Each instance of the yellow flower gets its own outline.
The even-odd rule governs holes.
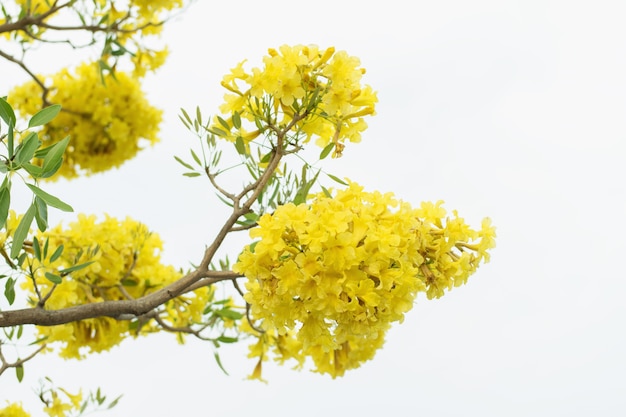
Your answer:
[[[258,239],[253,250],[250,245],[243,251],[233,269],[247,276],[245,300],[250,304],[252,315],[266,334],[256,336],[263,339],[264,352],[256,351],[255,357],[265,358],[267,347],[281,345],[276,336],[297,341],[298,353],[283,354],[284,348],[278,350],[277,357],[311,357],[318,372],[328,373],[336,377],[372,358],[384,341],[384,335],[392,323],[402,321],[419,292],[425,292],[429,298],[442,296],[445,290],[463,284],[480,263],[487,260],[486,251],[494,246],[494,232],[487,220],[480,231],[471,230],[456,214],[450,219],[439,203],[424,203],[420,209],[413,209],[409,204],[396,200],[391,193],[365,192],[358,184],[350,183],[348,189],[337,191],[332,198],[320,193],[309,205],[286,204],[259,219],[258,228],[251,230],[250,237]]]
[[[99,70],[96,64],[83,64],[73,72],[64,70],[48,78],[55,87],[47,97],[49,102],[62,104],[64,110],[53,120],[42,128],[40,136],[45,145],[50,145],[70,136],[70,143],[65,153],[64,162],[57,175],[71,178],[83,173],[90,174],[101,172],[118,166],[135,156],[142,149],[142,143],[153,144],[158,141],[157,135],[162,112],[149,104],[140,88],[138,80],[122,72],[116,72],[115,77],[106,76],[103,84]],[[42,108],[41,91],[35,83],[31,81],[12,90],[9,95],[9,102],[25,117],[35,113]]]
[[[0,409],[0,416],[5,417],[30,417],[30,414],[25,411],[20,403],[10,403],[7,407]]]
[[[337,145],[333,156],[340,156],[346,140],[353,142],[360,142],[360,134],[367,126],[362,117],[375,114],[376,93],[369,86],[360,84],[364,70],[359,67],[360,61],[343,51],[337,52],[332,47],[322,51],[315,45],[307,46],[299,45],[293,46],[283,45],[278,50],[270,49],[264,59],[262,68],[255,67],[248,71],[243,67],[245,61],[240,63],[223,78],[222,84],[228,91],[220,108],[225,121],[236,111],[243,119],[255,124],[255,119],[268,120],[268,111],[272,112],[269,118],[277,121],[277,125],[288,126],[297,114],[298,120],[291,129],[305,142],[315,137],[317,145],[324,147],[332,141]],[[232,134],[221,137],[233,141],[238,134]],[[220,124],[214,122],[213,127],[224,130]]]

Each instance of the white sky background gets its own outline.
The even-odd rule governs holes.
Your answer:
[[[257,65],[269,47],[298,43],[337,47],[361,58],[366,82],[379,92],[379,104],[360,145],[348,144],[343,158],[325,164],[331,173],[357,181],[371,190],[390,191],[417,206],[422,200],[445,200],[447,210],[457,209],[473,226],[489,215],[499,230],[492,261],[479,269],[466,285],[435,301],[420,297],[402,325],[395,326],[375,359],[337,380],[272,364],[263,366],[269,385],[243,380],[255,364],[245,357],[245,344],[220,350],[230,376],[223,375],[214,362],[210,345],[191,341],[180,347],[170,335],[129,342],[109,352],[80,362],[41,357],[27,364],[25,381],[19,387],[10,372],[0,378],[0,401],[19,397],[32,411],[41,409],[30,389],[43,374],[68,389],[100,387],[112,397],[123,392],[124,398],[109,416],[232,415],[388,415],[399,412],[428,416],[620,416],[626,414],[626,305],[623,300],[626,287],[623,265],[626,195],[623,179],[626,175],[626,9],[621,1],[377,1],[199,1],[167,27],[165,37],[171,51],[168,63],[144,84],[152,103],[166,110],[161,143],[113,173],[49,185],[47,190],[71,203],[78,212],[129,216],[144,221],[165,240],[164,260],[180,267],[199,260],[205,244],[209,243],[224,214],[206,181],[184,178],[172,155],[186,156],[195,143],[178,120],[178,108],[200,105],[205,116],[215,114],[222,101],[221,77],[245,57]],[[10,87],[23,76],[7,62],[0,62],[0,94]]]

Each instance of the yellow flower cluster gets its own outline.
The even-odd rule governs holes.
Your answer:
[[[100,72],[96,64],[83,64],[72,73],[66,69],[48,78],[54,88],[46,98],[49,102],[62,104],[63,111],[52,121],[43,127],[40,137],[45,145],[50,145],[70,136],[70,143],[65,154],[65,161],[57,174],[71,179],[82,173],[91,174],[104,171],[120,165],[137,154],[142,146],[142,141],[152,144],[158,141],[157,134],[163,113],[149,104],[141,90],[138,80],[120,72],[116,72],[115,77],[105,76],[106,84],[102,82]],[[24,116],[34,114],[42,108],[42,90],[33,80],[14,89],[9,95],[9,102]]]
[[[458,215],[448,218],[440,202],[436,204],[425,203],[417,209],[395,199],[391,193],[365,192],[361,186],[351,183],[347,189],[337,191],[333,198],[320,193],[310,204],[279,206],[273,214],[264,214],[249,235],[260,240],[244,249],[233,269],[248,276],[246,300],[251,306],[252,317],[261,321],[260,328],[269,335],[253,348],[253,353],[263,359],[269,345],[276,344],[279,352],[287,345],[288,356],[295,358],[311,357],[318,371],[338,376],[372,358],[384,341],[384,336],[391,323],[403,320],[404,314],[411,309],[418,292],[425,291],[429,298],[442,296],[445,290],[463,284],[480,263],[488,260],[487,250],[494,247],[495,232],[486,218],[480,231],[472,230]],[[301,346],[300,354],[293,352],[295,346]]]
[[[25,280],[23,286],[31,295],[33,305],[38,301],[37,291],[42,298],[51,293],[45,304],[46,309],[55,310],[90,303],[112,300],[134,299],[159,289],[182,277],[173,267],[160,264],[161,239],[144,225],[131,219],[119,220],[108,216],[100,222],[93,216],[80,215],[67,229],[58,226],[40,235],[38,239],[41,247],[48,238],[47,258],[32,256],[28,259],[37,286],[36,290],[31,279]],[[61,342],[60,356],[68,358],[81,358],[83,354],[82,348],[87,348],[91,353],[110,349],[130,334],[129,322],[103,317],[50,327],[38,327],[39,335],[47,337],[46,342]],[[183,296],[171,301],[166,306],[171,321],[182,327],[199,318],[211,294],[205,287],[191,295]],[[63,270],[85,262],[93,262],[81,269],[65,274]],[[49,278],[51,273],[62,277],[62,282],[55,285]],[[152,324],[146,324],[140,330],[145,333],[156,330]],[[56,260],[52,254],[62,245],[64,250]]]
[[[25,411],[20,403],[10,403],[5,407],[0,410],[0,416],[5,417],[30,417],[30,414]]]
[[[337,52],[332,47],[322,51],[316,46],[291,46],[283,45],[277,50],[269,49],[269,54],[263,58],[264,67],[246,71],[243,67],[245,61],[239,64],[223,79],[222,84],[229,92],[223,97],[225,101],[220,108],[230,126],[233,126],[232,114],[236,112],[242,117],[254,122],[257,117],[281,126],[287,126],[296,115],[305,117],[293,125],[293,131],[305,134],[307,142],[314,136],[319,146],[324,147],[332,141],[336,144],[335,154],[340,156],[344,141],[360,142],[362,132],[368,126],[362,117],[374,114],[377,96],[370,86],[360,84],[365,70],[360,67],[360,60],[343,51]],[[234,140],[238,136],[250,141],[260,134],[259,130],[248,132],[242,127],[229,138]],[[273,111],[272,120],[267,120],[267,108]],[[222,125],[216,124],[218,128],[223,129]]]
[[[65,417],[71,413],[80,411],[83,397],[81,391],[77,394],[72,394],[61,388],[57,389],[54,389],[49,392],[50,398],[44,408],[44,412],[51,417]],[[0,417],[30,417],[30,414],[25,411],[20,403],[12,403],[0,410]],[[59,395],[60,391],[63,395]]]

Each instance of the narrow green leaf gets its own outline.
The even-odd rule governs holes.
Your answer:
[[[122,395],[120,395],[112,401],[109,404],[107,408],[108,409],[110,409],[116,406],[121,398],[122,398]]]
[[[41,254],[41,247],[38,239],[36,238],[38,237],[34,237],[33,240],[33,249],[35,257],[38,261],[42,261]]]
[[[187,172],[189,173],[184,173],[181,175],[188,177],[197,177],[202,175],[202,174],[195,172]]]
[[[183,160],[176,156],[174,156],[175,160],[185,167],[186,168],[193,171],[194,169],[191,165],[183,161]]]
[[[22,163],[22,168],[24,168],[29,174],[35,178],[41,178],[42,172],[43,172],[41,168],[41,167],[28,163]]]
[[[31,184],[26,184],[36,196],[43,200],[46,204],[50,206],[66,212],[73,212],[73,208],[56,197]]]
[[[224,137],[224,138],[228,136],[228,133],[221,129],[216,127],[212,127],[206,130],[210,131],[209,132],[220,137]]]
[[[12,108],[10,104],[2,97],[0,97],[0,118],[9,126],[14,126],[16,122],[16,117]]]
[[[271,160],[273,153],[274,152],[270,152],[266,154],[261,158],[260,163],[267,163]]]
[[[200,160],[199,158],[193,150],[194,149],[190,149],[191,154],[194,160],[198,165],[202,167],[203,165]]]
[[[196,109],[196,119],[199,125],[202,125],[202,117],[201,112],[199,106],[197,106]]]
[[[12,244],[11,251],[11,258],[17,258],[22,248],[25,239],[30,229],[30,227],[34,218],[36,209],[34,203],[31,205],[23,216],[15,231]]]
[[[328,177],[337,182],[340,184],[345,185],[347,186],[348,184],[346,182],[335,176],[327,173]]]
[[[220,116],[216,116],[216,117],[218,121],[226,130],[226,132],[228,132],[232,129],[231,128],[227,122],[222,118]]]
[[[321,151],[319,159],[322,160],[326,158],[334,148],[336,143],[332,142],[329,144]]]
[[[232,116],[232,120],[233,124],[236,129],[240,129],[241,127],[241,119],[240,114],[236,111],[235,111]]]
[[[18,326],[18,329],[16,337],[18,339],[20,339],[22,335],[23,331],[23,325],[19,325],[21,326]]]
[[[62,244],[58,247],[57,247],[53,254],[51,256],[49,262],[52,263],[56,261],[62,254],[64,250],[64,245]]]
[[[234,343],[238,341],[238,339],[237,337],[233,337],[221,336],[217,338],[218,341],[224,343]]]
[[[18,382],[22,382],[24,375],[24,369],[23,365],[20,365],[15,367],[16,372],[16,376],[18,380]],[[18,359],[19,361],[19,358]]]
[[[45,272],[45,277],[50,281],[55,284],[61,284],[62,282],[62,277],[59,276],[50,272]]]
[[[89,261],[84,263],[76,265],[73,266],[59,271],[62,275],[65,275],[71,272],[73,272],[82,269],[95,262],[96,261]]]
[[[15,292],[14,287],[15,283],[15,279],[9,277],[6,282],[5,285],[5,289],[4,293],[5,297],[10,305],[12,305],[15,299]]]
[[[68,135],[67,137],[53,145],[48,151],[43,160],[42,169],[44,172],[49,171],[60,165],[62,161],[62,157],[69,142],[70,139]]]
[[[57,116],[61,109],[61,105],[55,104],[41,110],[31,117],[29,121],[28,127],[30,128],[43,125],[51,121]]]
[[[192,121],[190,117],[186,111],[185,109],[181,108],[181,112],[186,121],[190,124],[192,124]]]
[[[237,320],[242,318],[243,314],[240,313],[233,310],[227,309],[229,308],[225,308],[215,312],[217,315],[221,317],[226,319]]]
[[[36,208],[35,213],[35,219],[39,230],[42,232],[46,230],[48,225],[47,221],[48,213],[47,206],[45,202],[39,197],[34,197],[34,203]]]
[[[329,198],[332,198],[332,196],[330,192],[323,186],[321,187],[323,192],[324,192],[325,196]]]
[[[228,376],[229,375],[227,371],[225,369],[222,363],[218,353],[216,352],[215,351],[214,355],[216,362],[221,370]]]
[[[240,155],[242,155],[246,154],[246,149],[244,141],[242,137],[240,136],[238,136],[235,143],[235,147],[237,151]]]
[[[0,230],[5,226],[9,211],[10,205],[10,191],[7,186],[0,189]]]
[[[21,165],[30,162],[34,155],[36,150],[42,144],[35,132],[30,132],[28,136],[24,139],[20,145],[17,150],[16,155],[17,162]]]

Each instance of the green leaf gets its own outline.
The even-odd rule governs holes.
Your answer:
[[[218,121],[226,130],[226,132],[228,132],[232,129],[231,128],[227,122],[222,118],[220,116],[216,116],[216,117]]]
[[[15,367],[16,372],[16,376],[18,380],[18,382],[21,382],[24,376],[24,369],[23,365],[19,365]],[[19,358],[18,359],[19,361]]]
[[[260,161],[260,163],[267,163],[271,160],[273,153],[274,152],[269,152],[263,156]]]
[[[337,182],[340,184],[345,185],[347,186],[348,184],[346,182],[335,176],[327,173],[328,177]]]
[[[16,156],[17,161],[21,165],[25,163],[30,162],[34,155],[36,150],[42,144],[38,137],[36,133],[32,132],[24,139],[17,149]]]
[[[336,143],[332,142],[329,144],[321,151],[319,159],[322,160],[326,158],[334,148]]]
[[[331,198],[332,198],[332,196],[330,192],[323,186],[321,186],[322,190],[324,193],[326,197]]]
[[[24,168],[29,174],[35,178],[41,178],[41,176],[43,172],[41,168],[41,167],[28,163],[22,163],[22,168]]]
[[[58,275],[54,274],[50,272],[45,272],[45,277],[50,281],[55,284],[61,284],[62,282],[62,277]]]
[[[214,355],[216,362],[221,370],[225,373],[223,374],[229,375],[223,366],[220,358],[218,353],[216,352],[215,351]]]
[[[32,117],[29,121],[28,127],[30,128],[43,125],[51,121],[57,116],[61,109],[61,105],[55,104],[41,110],[34,115]]]
[[[62,244],[58,247],[57,247],[53,254],[51,256],[49,262],[52,263],[56,261],[62,254],[64,250],[64,245]]]
[[[235,147],[237,151],[240,155],[245,155],[246,153],[246,149],[244,141],[242,137],[240,136],[238,136],[235,143]]]
[[[174,156],[175,160],[185,167],[186,168],[193,171],[194,169],[191,165],[183,161],[183,160],[176,156]]]
[[[210,131],[209,132],[220,137],[224,137],[224,138],[228,136],[228,133],[216,127],[212,127],[206,130]]]
[[[33,249],[35,257],[37,260],[42,261],[41,254],[41,247],[38,239],[36,238],[38,237],[34,237],[33,240]]]
[[[184,122],[186,121],[189,125],[192,125],[192,121],[190,117],[186,111],[182,108],[181,107],[181,112],[184,117],[183,123]],[[181,119],[182,121],[182,118]]]
[[[56,197],[31,184],[26,184],[33,192],[34,194],[42,200],[48,205],[50,206],[66,212],[73,212],[73,208]]]
[[[43,200],[38,197],[34,197],[34,203],[36,208],[35,215],[35,219],[39,230],[42,232],[46,230],[48,225],[47,221],[48,213],[47,206]]]
[[[73,272],[82,269],[95,262],[96,261],[89,261],[84,263],[72,266],[73,267],[66,268],[60,271],[59,272],[63,275],[65,275],[71,272]]]
[[[15,231],[12,244],[11,251],[11,258],[17,258],[23,246],[24,241],[30,229],[33,220],[35,215],[36,207],[33,202],[31,205],[23,216]]]
[[[109,404],[107,408],[108,409],[110,409],[116,406],[121,398],[122,398],[122,395],[120,395],[112,401]]]
[[[8,277],[7,282],[5,284],[5,289],[4,294],[10,306],[11,305],[12,305],[15,299],[15,292],[14,287],[16,280],[12,278]]]
[[[52,171],[48,176],[53,175],[60,167],[62,162],[62,158],[66,148],[69,142],[69,135],[62,140],[53,145],[48,151],[44,158],[42,166],[42,171],[44,171],[44,175],[51,171]]]
[[[240,129],[241,127],[241,121],[240,114],[236,111],[235,111],[232,116],[232,120],[233,124],[236,129]]]
[[[139,284],[135,281],[130,279],[124,279],[120,281],[123,286],[132,287],[136,286]]]
[[[12,108],[10,104],[2,97],[0,97],[0,117],[7,125],[11,127],[15,125],[16,121],[16,117]]]
[[[197,177],[202,175],[202,174],[195,172],[187,172],[189,173],[184,173],[181,175],[188,177]]]
[[[223,336],[223,335],[219,337],[216,339],[220,342],[225,343],[234,343],[238,341],[238,338],[236,337],[231,337]]]
[[[191,154],[194,160],[198,165],[202,167],[203,165],[200,160],[199,158],[193,150],[194,149],[190,149]]]
[[[7,186],[0,188],[0,230],[5,226],[9,211],[10,205],[10,191]]]
[[[225,309],[217,310],[215,313],[219,316],[226,319],[237,320],[242,318],[243,314],[227,308],[223,308]]]

